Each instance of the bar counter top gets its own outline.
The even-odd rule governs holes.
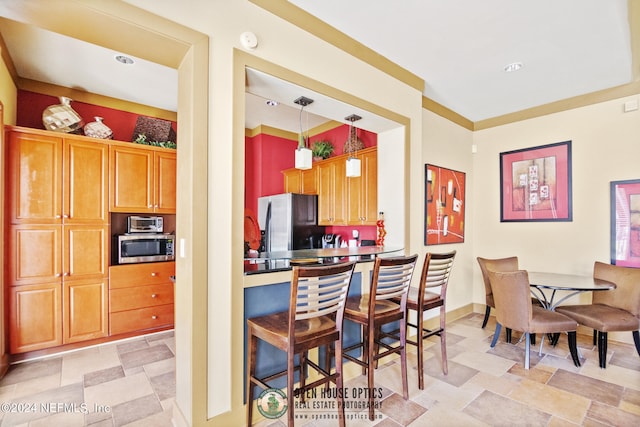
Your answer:
[[[400,253],[404,249],[400,247],[382,246],[363,246],[361,247],[327,248],[317,249],[306,249],[286,251],[270,252],[261,252],[244,258],[244,271],[245,275],[276,272],[290,270],[293,265],[305,265],[324,264],[336,262],[344,262],[352,260],[360,262],[365,262],[372,261],[375,256],[385,254]]]

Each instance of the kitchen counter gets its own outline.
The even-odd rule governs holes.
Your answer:
[[[306,249],[286,251],[268,252],[261,252],[244,259],[244,274],[247,275],[285,271],[291,270],[292,265],[307,265],[324,264],[338,262],[344,262],[352,260],[359,262],[370,262],[376,255],[399,253],[404,248],[386,246],[382,247],[378,246],[366,246],[362,247],[331,248],[313,249]]]

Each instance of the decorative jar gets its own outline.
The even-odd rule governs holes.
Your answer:
[[[43,111],[42,119],[45,127],[48,130],[59,132],[72,133],[82,133],[84,122],[78,113],[70,106],[72,99],[62,96],[59,98],[60,104],[50,106]]]
[[[95,115],[95,121],[89,123],[84,126],[84,134],[90,137],[104,139],[113,139],[113,132],[108,126],[103,123],[103,118]]]

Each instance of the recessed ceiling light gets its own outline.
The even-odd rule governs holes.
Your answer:
[[[514,62],[504,66],[504,71],[507,72],[512,72],[520,70],[523,66],[523,63],[521,62]]]
[[[269,106],[274,107],[279,105],[279,102],[275,100],[267,100],[266,103]]]
[[[134,62],[132,58],[122,55],[117,55],[116,57],[115,55],[115,60],[123,64],[127,64],[127,65],[135,63]]]

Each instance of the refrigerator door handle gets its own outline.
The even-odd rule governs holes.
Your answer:
[[[271,252],[271,229],[270,231],[271,223],[271,201],[268,201],[265,219],[265,251],[267,252]]]

